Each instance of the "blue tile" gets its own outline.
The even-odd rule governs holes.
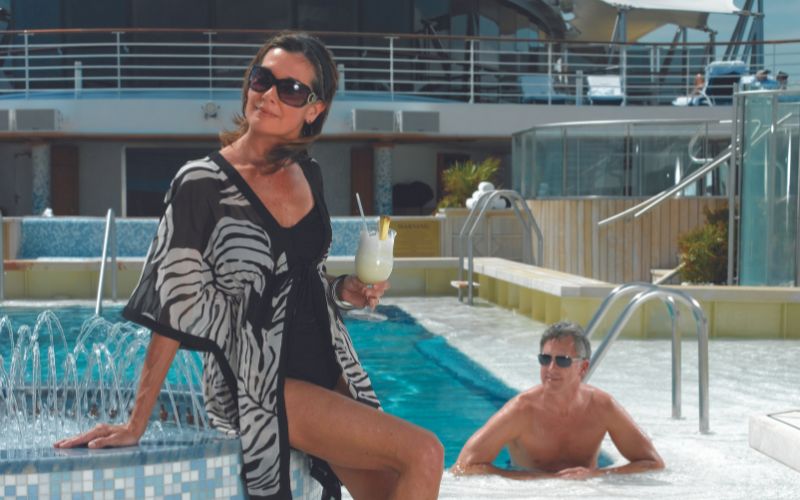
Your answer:
[[[125,497],[125,490],[123,489],[119,489],[114,491],[114,496],[115,500],[123,500]]]
[[[16,496],[16,486],[5,486],[5,491],[4,496],[8,497],[12,497]]]

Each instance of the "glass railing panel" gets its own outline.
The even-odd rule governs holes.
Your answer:
[[[796,103],[779,101],[781,96],[773,93],[753,93],[745,96],[744,135],[742,169],[740,259],[740,284],[747,285],[790,286],[795,284],[796,274],[797,192],[797,159],[798,123],[800,116]]]

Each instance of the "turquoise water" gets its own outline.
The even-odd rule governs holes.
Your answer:
[[[471,435],[476,430],[513,395],[514,391],[441,338],[428,332],[410,316],[399,308],[380,306],[380,311],[389,317],[389,322],[373,323],[345,319],[361,361],[370,375],[375,389],[386,411],[434,432],[443,443],[445,450],[445,464],[448,468],[454,463],[462,446]],[[88,308],[67,307],[55,310],[66,336],[68,345],[75,340],[85,319],[93,312]],[[29,309],[0,309],[0,316],[7,315],[16,330],[22,325],[33,325],[39,310]],[[6,335],[0,335],[0,355],[7,359],[10,348],[9,340]],[[120,309],[106,309],[104,317],[110,321],[120,321]],[[508,454],[504,449],[495,462],[499,466],[506,467],[510,464]]]

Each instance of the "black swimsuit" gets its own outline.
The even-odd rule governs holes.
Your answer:
[[[296,305],[294,317],[287,336],[286,376],[305,381],[330,389],[335,388],[341,373],[341,369],[335,358],[333,347],[327,326],[328,322],[325,293],[317,275],[316,261],[323,250],[324,230],[323,221],[316,204],[303,219],[288,229],[293,250],[289,261],[290,273],[296,277]]]

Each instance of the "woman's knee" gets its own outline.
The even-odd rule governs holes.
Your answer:
[[[418,438],[415,441],[412,454],[409,458],[411,467],[432,471],[438,471],[439,475],[443,469],[444,457],[444,447],[434,433],[426,430],[420,429]]]

